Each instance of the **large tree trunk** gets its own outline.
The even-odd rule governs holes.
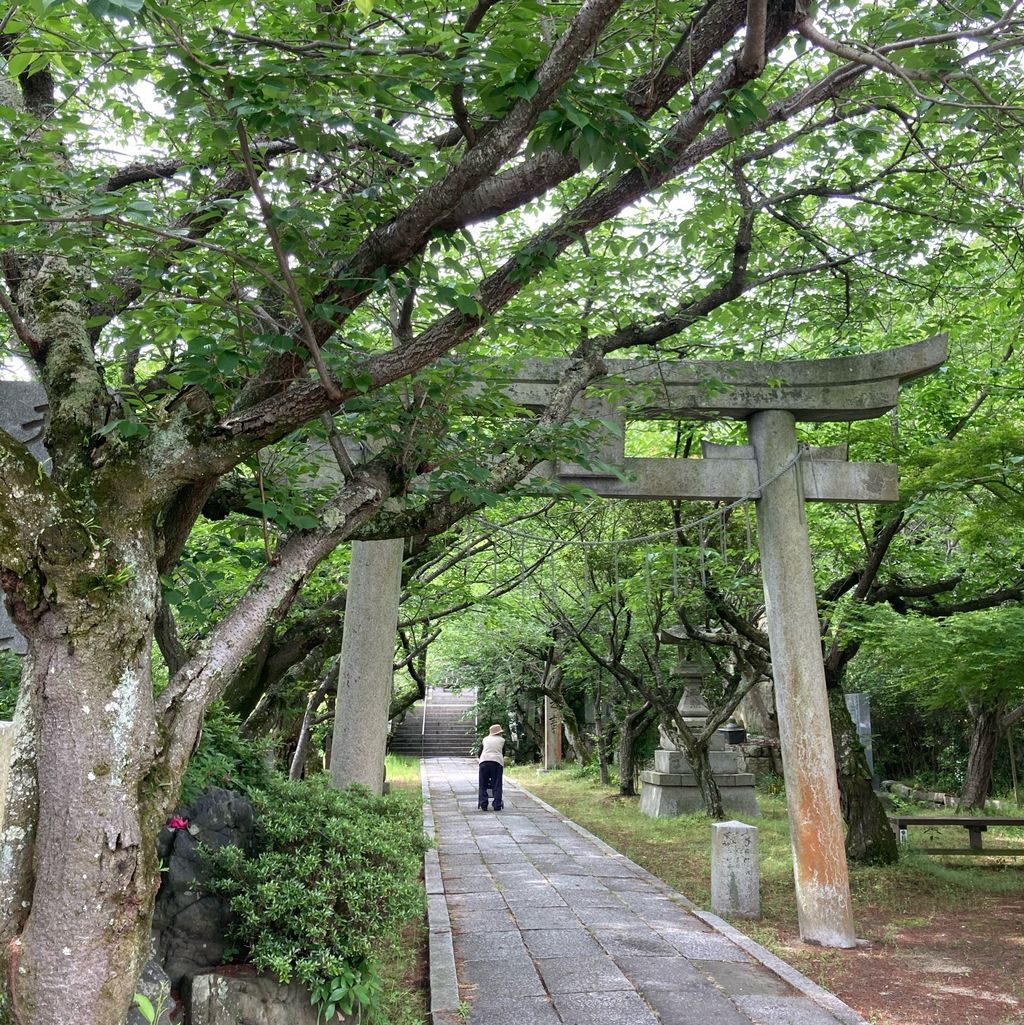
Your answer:
[[[969,707],[973,722],[969,754],[964,783],[960,799],[960,807],[965,810],[983,810],[989,793],[996,750],[1000,734],[1000,721],[1003,709],[983,706],[972,702]]]
[[[694,744],[692,750],[687,750],[687,755],[692,773],[697,784],[705,810],[709,817],[716,821],[721,821],[725,819],[725,814],[720,791],[715,780],[711,769],[707,744]]]
[[[850,861],[865,864],[892,864],[898,859],[898,846],[884,809],[873,789],[871,774],[863,748],[845,701],[845,695],[839,686],[829,688],[829,708],[839,787],[841,810],[847,828],[846,853]]]
[[[57,590],[72,578],[82,587],[103,588],[102,603],[87,589],[33,616],[20,703],[38,709],[35,774],[38,782],[38,822],[28,875],[25,849],[13,852],[20,813],[5,834],[0,869],[0,891],[10,886],[31,896],[26,918],[9,907],[2,926],[9,960],[8,991],[16,1025],[121,1025],[130,1004],[137,975],[148,952],[152,902],[160,879],[154,839],[174,793],[147,777],[155,741],[150,659],[157,590],[155,558],[133,546],[126,579],[101,580],[88,576],[89,565],[57,582]]]
[[[705,738],[702,743],[691,733],[685,734],[681,732],[685,724],[675,712],[670,716],[663,710],[662,722],[672,741],[678,749],[685,753],[700,794],[705,811],[709,817],[716,821],[723,821],[725,817],[721,794],[711,768],[708,747],[710,738]]]
[[[626,716],[620,726],[617,759],[618,783],[620,796],[636,797],[635,750],[636,744],[648,724],[649,705]]]
[[[617,768],[619,792],[620,796],[632,797],[636,796],[636,790],[634,782],[634,751],[637,740],[637,734],[626,723],[620,729],[617,753]]]

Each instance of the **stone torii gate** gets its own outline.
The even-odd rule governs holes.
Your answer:
[[[687,362],[642,366],[635,362],[609,361],[608,370],[636,387],[636,400],[626,412],[591,403],[591,415],[617,420],[734,418],[747,421],[748,446],[703,445],[703,459],[625,459],[622,431],[601,455],[619,475],[596,474],[579,466],[547,467],[543,472],[572,480],[607,498],[729,500],[755,495],[760,555],[792,842],[800,937],[830,947],[852,947],[855,943],[837,778],[827,699],[811,553],[803,505],[808,500],[839,502],[892,502],[898,499],[897,467],[889,464],[848,463],[846,445],[814,450],[798,444],[796,422],[852,421],[877,417],[897,406],[900,385],[935,370],[948,356],[945,334],[921,342],[880,352],[833,359],[780,361],[775,363]],[[525,406],[544,407],[568,361],[531,362],[508,385],[508,394]]]
[[[747,421],[749,446],[704,445],[702,459],[625,459],[622,431],[598,454],[613,470],[599,474],[580,466],[541,464],[534,474],[578,483],[606,498],[728,500],[754,495],[792,843],[800,934],[804,940],[828,946],[852,947],[854,936],[835,763],[829,720],[811,556],[803,505],[806,500],[841,502],[893,502],[899,497],[895,465],[847,462],[845,446],[813,450],[798,445],[796,422],[850,421],[877,417],[897,406],[900,385],[934,370],[946,359],[946,336],[937,336],[915,344],[875,353],[825,360],[787,360],[770,363],[681,361],[667,364],[607,360],[608,372],[629,384],[630,402],[615,408],[602,399],[581,401],[586,414],[611,421],[663,419],[737,419]],[[0,382],[0,425],[37,449],[45,396],[38,385]],[[509,396],[525,408],[545,408],[569,360],[530,361],[503,385]],[[366,585],[347,595],[350,612],[366,602],[375,618],[382,615],[381,603],[397,605],[397,588],[389,586],[385,597],[372,583],[373,571],[364,574]],[[20,640],[0,606],[0,646],[22,651]],[[375,735],[387,726],[366,715],[359,717],[365,730]],[[392,648],[386,652],[388,674],[378,674],[389,683]],[[375,741],[371,746],[383,762],[383,745]]]

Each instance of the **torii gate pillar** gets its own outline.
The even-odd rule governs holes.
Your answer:
[[[786,784],[800,934],[803,939],[830,947],[853,947],[855,940],[835,761],[821,649],[821,637],[805,511],[794,414],[782,409],[754,413],[748,420],[748,435],[755,453],[759,481],[766,482],[756,503],[760,553],[783,763],[786,768]]]

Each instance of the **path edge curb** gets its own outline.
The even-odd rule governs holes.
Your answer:
[[[845,1025],[870,1025],[865,1019],[836,996],[818,985],[776,955],[717,916],[700,908],[688,898],[593,834],[533,793],[522,782],[509,780],[509,783],[575,831],[608,852],[628,861],[659,890],[667,894],[712,928],[733,942],[766,968],[777,975]]]
[[[433,845],[424,852],[424,879],[427,901],[429,1020],[432,1025],[461,1025],[463,1019],[459,1012],[460,1001],[450,919],[445,897],[436,842],[436,833],[426,770],[426,759],[420,759],[421,790],[423,809],[423,831]]]

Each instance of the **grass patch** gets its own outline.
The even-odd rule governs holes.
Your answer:
[[[379,970],[383,986],[383,1025],[421,1025],[428,1020],[429,1002],[428,975],[428,935],[425,917],[407,923],[400,940],[391,944],[381,959]],[[421,803],[420,758],[390,754],[386,754],[386,778],[394,789],[412,795]]]
[[[387,753],[385,760],[385,776],[388,781],[395,784],[408,784],[415,783],[417,790],[420,785],[420,759],[415,757]]]
[[[380,1025],[422,1025],[427,1019],[428,1010],[427,953],[428,932],[425,920],[421,919],[409,923],[403,933],[401,940],[392,944],[382,957],[379,969],[383,990],[383,1019]]]

